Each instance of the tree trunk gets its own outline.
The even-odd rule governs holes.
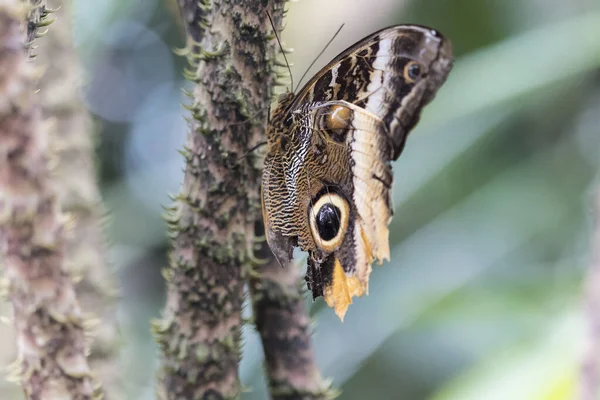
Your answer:
[[[107,259],[108,247],[102,228],[104,210],[96,178],[95,161],[95,139],[91,118],[82,100],[80,90],[84,77],[72,44],[70,2],[65,2],[52,16],[55,20],[48,32],[40,41],[40,45],[36,50],[36,64],[47,67],[39,85],[43,117],[53,122],[53,129],[50,133],[50,151],[59,203],[68,220],[69,231],[66,237],[65,261],[67,270],[76,277],[75,290],[82,309],[87,313],[91,311],[96,322],[90,329],[94,338],[89,359],[93,370],[103,383],[108,397],[118,399],[123,397],[118,391],[120,375],[117,369],[119,340],[116,317],[117,288],[114,275]]]
[[[86,360],[87,342],[84,329],[86,324],[77,301],[72,280],[65,267],[65,229],[48,165],[48,125],[41,122],[35,84],[38,72],[28,60],[27,46],[37,34],[37,28],[45,24],[47,15],[43,2],[33,1],[27,18],[25,3],[17,0],[5,0],[0,5],[0,247],[2,253],[4,273],[8,283],[8,298],[12,305],[14,322],[17,339],[18,357],[13,373],[20,382],[28,399],[90,399],[102,396],[99,387],[92,377]]]

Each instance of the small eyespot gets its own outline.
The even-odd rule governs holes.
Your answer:
[[[353,113],[350,108],[338,105],[332,105],[324,114],[323,129],[327,131],[333,140],[339,143],[345,142],[348,129],[351,126]]]
[[[349,215],[349,205],[345,199],[335,193],[325,193],[314,204],[309,211],[309,218],[312,235],[318,248],[326,252],[332,252],[338,249],[341,245],[348,225]]]
[[[409,83],[412,83],[419,79],[423,73],[421,65],[414,61],[411,61],[405,65],[404,72],[404,76],[405,80]]]
[[[335,129],[342,129],[347,128],[351,121],[350,120],[352,116],[352,111],[347,107],[342,106],[338,105],[333,105],[335,106],[330,107],[329,112],[327,119],[327,128],[332,130]]]
[[[431,35],[437,38],[440,38],[441,36],[437,30],[431,29],[430,32]]]

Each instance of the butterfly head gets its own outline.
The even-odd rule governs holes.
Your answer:
[[[277,103],[270,118],[267,129],[267,142],[269,151],[286,151],[286,141],[292,127],[293,120],[293,116],[288,112],[290,104],[293,102],[295,95],[291,92],[285,92],[278,96]]]

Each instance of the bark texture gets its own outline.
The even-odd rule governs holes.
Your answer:
[[[96,177],[95,162],[95,140],[91,118],[82,101],[80,90],[84,78],[73,47],[70,25],[70,5],[67,1],[51,16],[55,21],[36,49],[36,64],[45,66],[45,74],[38,84],[44,118],[52,122],[53,128],[50,134],[50,151],[59,203],[68,220],[65,255],[66,268],[76,279],[75,290],[82,309],[87,313],[92,312],[97,321],[89,331],[94,338],[89,358],[92,368],[103,383],[109,397],[122,398],[117,393],[119,375],[117,365],[119,338],[116,322],[116,304],[117,296],[116,283],[107,259],[107,247],[101,225],[103,209]]]
[[[162,353],[162,365],[159,377],[159,394],[166,399],[239,399],[241,388],[238,376],[240,345],[241,312],[246,271],[253,265],[253,255],[255,223],[261,219],[259,190],[261,170],[254,156],[243,157],[247,151],[263,139],[265,122],[275,80],[274,67],[278,48],[266,13],[271,13],[277,27],[282,23],[283,1],[267,0],[231,1],[195,1],[181,0],[179,5],[188,33],[188,59],[192,62],[186,76],[196,84],[191,97],[188,140],[183,153],[186,162],[184,182],[167,217],[173,241],[169,267],[165,272],[168,290],[163,319],[154,326]]]
[[[579,400],[593,400],[598,399],[600,384],[600,188],[596,194],[595,203],[595,225],[591,245],[591,257],[586,285],[586,301],[585,308],[586,314],[587,332],[586,345],[581,368],[579,387]]]
[[[86,358],[85,322],[76,298],[72,280],[65,268],[65,231],[48,166],[48,126],[41,123],[39,99],[35,91],[35,81],[39,73],[29,61],[27,53],[28,37],[35,37],[37,28],[44,24],[45,8],[38,1],[36,8],[25,10],[20,0],[0,0],[0,246],[4,271],[8,286],[8,298],[13,308],[14,325],[17,337],[18,358],[13,373],[20,382],[28,399],[85,399],[100,398],[101,391],[91,375]],[[28,10],[33,19],[27,23],[26,14]]]
[[[257,272],[250,281],[250,290],[252,299],[255,324],[261,338],[264,350],[267,376],[271,398],[277,400],[303,400],[330,399],[336,397],[337,393],[331,389],[329,383],[324,381],[316,364],[311,344],[310,331],[311,320],[307,313],[304,295],[304,285],[301,280],[300,267],[296,261],[284,268],[276,261],[272,260],[268,263],[257,267]]]

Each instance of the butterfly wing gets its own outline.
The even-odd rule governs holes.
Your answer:
[[[269,146],[263,177],[263,208],[269,243],[275,254],[287,261],[296,245],[309,253],[307,280],[314,297],[322,296],[342,319],[352,298],[368,292],[368,279],[373,261],[389,259],[388,225],[393,211],[390,196],[392,177],[390,162],[400,155],[408,132],[418,121],[421,108],[431,100],[449,72],[452,62],[450,45],[442,36],[428,28],[403,24],[376,32],[343,52],[311,79],[296,96],[290,95],[283,97],[274,113],[268,133]]]
[[[451,44],[438,32],[429,28],[415,25],[399,25],[384,29],[365,38],[338,55],[300,90],[289,107],[290,111],[301,109],[301,104],[338,100],[343,100],[356,105],[380,117],[388,127],[395,149],[393,160],[398,157],[402,149],[406,136],[418,121],[423,107],[432,100],[440,86],[444,83],[450,71],[453,62]]]

